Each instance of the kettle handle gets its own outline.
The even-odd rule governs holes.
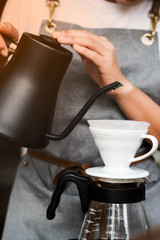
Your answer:
[[[99,96],[105,92],[106,93],[122,86],[123,86],[120,82],[116,81],[104,87],[97,90],[91,97],[87,102],[81,109],[75,117],[69,124],[63,132],[59,135],[48,134],[47,132],[46,136],[47,138],[53,140],[61,140],[68,136],[73,129],[79,122],[83,117],[85,114],[96,100],[97,100]]]
[[[48,220],[52,220],[55,216],[55,213],[56,209],[58,206],[59,205],[61,196],[65,188],[66,183],[69,182],[74,182],[76,185],[78,189],[81,202],[82,210],[85,214],[89,208],[90,200],[88,196],[90,182],[89,178],[83,175],[84,170],[80,167],[75,166],[67,169],[63,171],[63,173],[59,179],[55,190],[52,196],[52,198],[47,210],[46,216]]]

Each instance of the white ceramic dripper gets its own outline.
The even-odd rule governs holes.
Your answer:
[[[100,167],[96,167],[87,169],[86,172],[89,175],[96,177],[109,178],[124,179],[128,179],[143,178],[148,176],[149,172],[145,170],[137,168],[130,168],[130,164],[137,161],[141,160],[150,156],[157,150],[158,146],[158,142],[156,138],[151,135],[147,135],[148,129],[150,124],[146,122],[133,121],[127,120],[89,120],[89,128],[94,139],[95,143],[98,148],[103,161],[106,166]],[[134,158],[137,151],[141,145],[144,139],[150,139],[153,143],[151,150],[147,153],[139,157]]]

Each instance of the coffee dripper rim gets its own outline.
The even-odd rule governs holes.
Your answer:
[[[95,122],[102,123],[111,123],[116,126],[116,122],[118,124],[121,124],[123,126],[127,123],[133,123],[133,124],[138,126],[141,125],[146,125],[142,127],[144,128],[142,129],[136,129],[136,131],[140,131],[148,129],[148,128],[150,125],[151,124],[145,121],[138,121],[130,120],[108,119],[95,119],[97,120],[90,119],[92,120],[87,120],[88,124],[89,124],[89,128],[97,130],[101,130],[105,131],[105,130],[109,131],[107,130],[116,131],[135,131],[135,129],[113,129],[106,126],[102,127],[104,128],[97,126],[91,126],[91,123]]]

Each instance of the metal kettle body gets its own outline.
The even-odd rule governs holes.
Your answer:
[[[23,34],[11,59],[7,65],[0,74],[0,135],[16,143],[21,146],[33,148],[42,148],[48,145],[49,139],[60,140],[69,134],[72,129],[81,119],[90,106],[90,104],[85,108],[72,124],[71,124],[66,132],[57,136],[50,134],[51,126],[54,115],[55,106],[60,84],[72,58],[72,52],[64,48],[55,40],[50,37],[43,35],[38,36],[28,33],[23,33]],[[113,90],[121,85],[120,83],[116,83],[101,92]],[[99,95],[95,99],[90,102],[92,104]]]

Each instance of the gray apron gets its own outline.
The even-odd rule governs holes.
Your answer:
[[[3,240],[64,240],[78,237],[82,222],[84,216],[81,211],[80,202],[76,187],[72,184],[67,188],[62,196],[60,204],[56,212],[56,218],[52,221],[48,221],[45,216],[46,210],[54,190],[52,184],[53,177],[63,168],[45,163],[26,155],[19,165],[12,193],[4,231]],[[145,31],[138,30],[114,29],[85,29],[97,35],[105,36],[114,44],[118,60],[122,71],[126,78],[152,98],[156,102],[160,105],[160,86],[159,82],[160,74],[160,64],[158,48],[157,35],[153,46],[146,46],[141,43],[140,38]],[[97,165],[102,163],[99,153],[94,143],[88,128],[87,119],[125,119],[124,115],[112,97],[104,94],[96,102],[78,125],[66,139],[57,142],[51,141],[49,145],[43,151],[64,159],[68,159],[72,161]],[[80,59],[79,55],[72,50],[69,46],[64,46],[73,52],[74,56],[62,82],[58,96],[55,116],[53,126],[52,133],[57,134],[61,133],[92,94],[99,88],[87,74]],[[147,169],[150,173],[151,184],[147,187],[147,191],[145,205],[150,225],[155,225],[160,223],[160,208],[157,204],[160,198],[160,171],[154,160],[151,159],[138,166]],[[82,27],[72,24],[57,21],[58,29],[83,29]],[[45,20],[41,27],[41,34],[47,34],[44,30]],[[144,144],[141,149],[149,149],[148,145]],[[30,164],[26,167],[23,163],[24,159]]]

